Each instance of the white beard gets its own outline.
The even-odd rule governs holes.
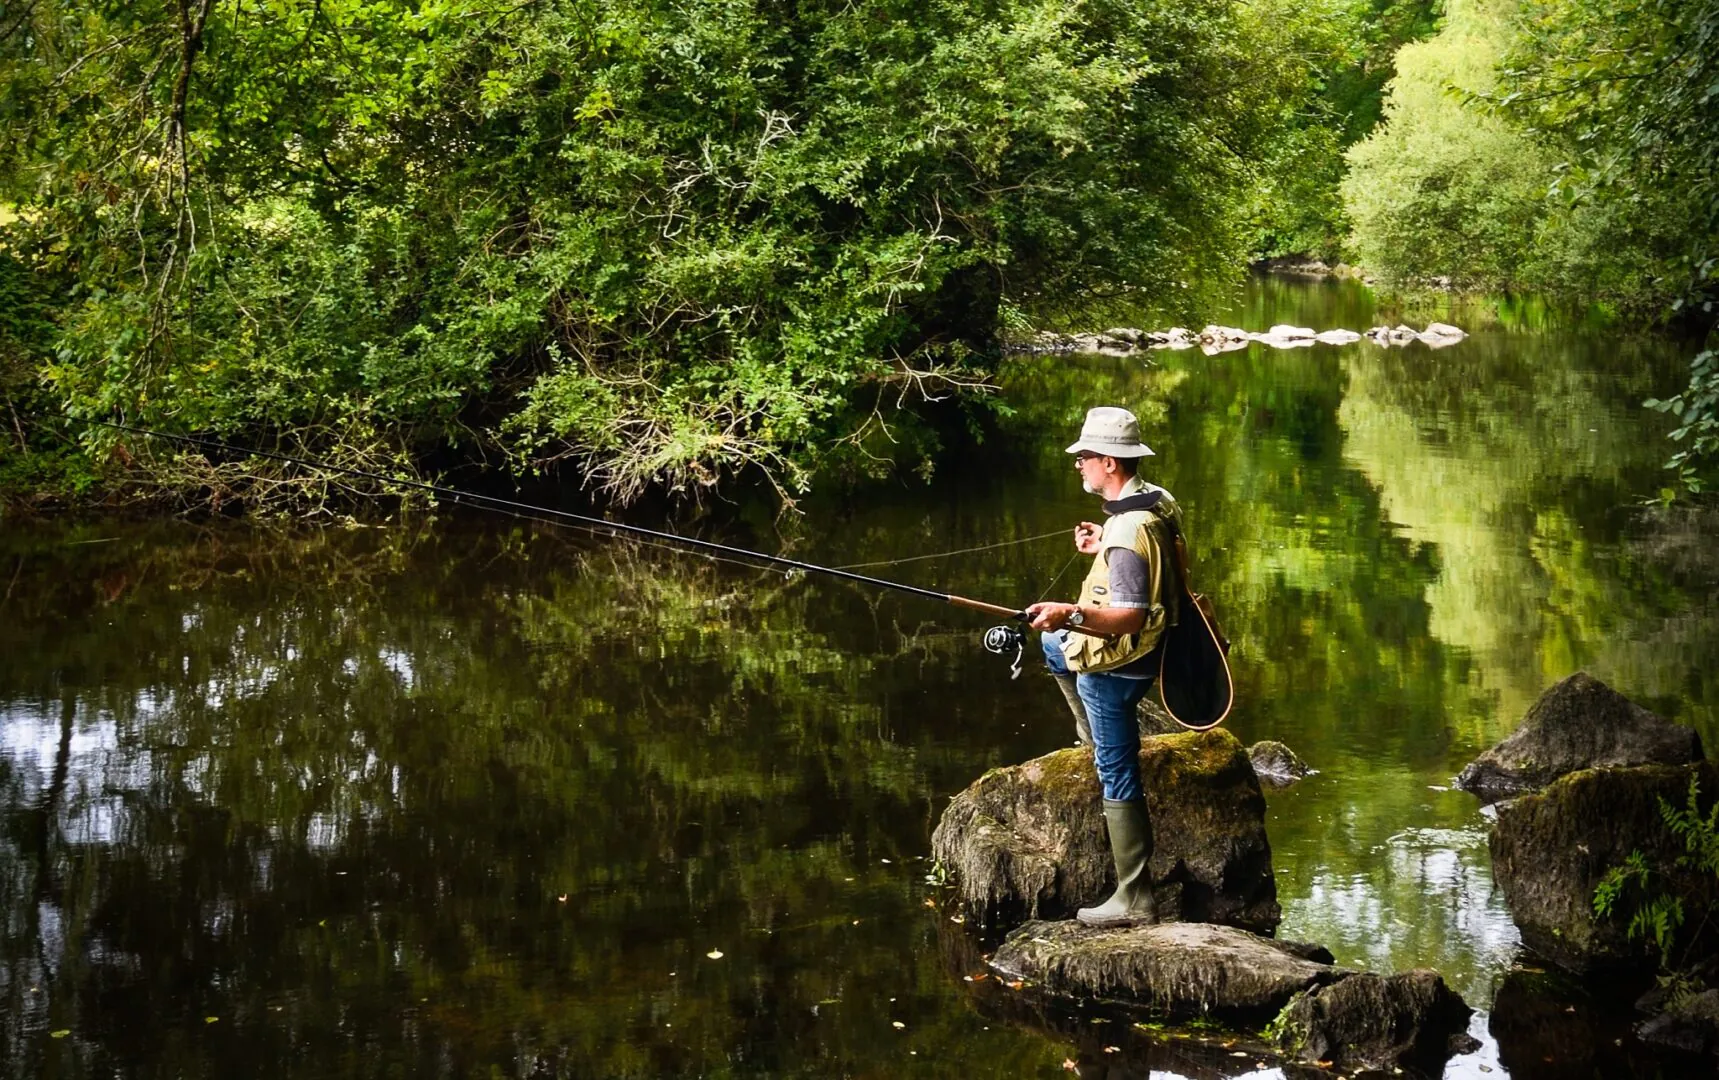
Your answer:
[[[1098,495],[1102,494],[1101,490],[1093,486],[1090,481],[1083,480],[1083,489],[1085,493],[1093,495]]]

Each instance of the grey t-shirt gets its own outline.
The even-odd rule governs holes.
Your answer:
[[[1153,607],[1154,599],[1150,593],[1150,581],[1147,563],[1139,553],[1128,548],[1110,548],[1106,564],[1110,600],[1108,607],[1143,609]],[[1157,654],[1155,650],[1148,654],[1106,673],[1127,678],[1141,679],[1157,677],[1159,666]]]

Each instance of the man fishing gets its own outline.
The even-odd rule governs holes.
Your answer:
[[[1077,739],[1093,748],[1118,884],[1114,895],[1097,907],[1079,909],[1076,919],[1091,926],[1121,926],[1158,921],[1149,868],[1153,839],[1140,777],[1137,709],[1159,671],[1157,650],[1166,627],[1176,622],[1175,590],[1165,588],[1165,578],[1175,572],[1164,560],[1173,538],[1166,525],[1180,529],[1180,512],[1169,492],[1138,477],[1139,460],[1155,453],[1140,441],[1138,421],[1130,411],[1117,407],[1100,407],[1089,410],[1077,441],[1069,447],[1085,491],[1102,497],[1108,520],[1102,525],[1084,521],[1075,529],[1075,548],[1095,557],[1075,604],[1042,601],[1025,609],[1033,627],[1041,631],[1046,662],[1075,716]]]

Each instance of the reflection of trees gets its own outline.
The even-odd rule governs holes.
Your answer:
[[[216,529],[176,546],[153,534],[79,552],[51,542],[32,550],[8,622],[0,694],[6,705],[0,886],[8,928],[0,976],[11,1019],[0,1028],[6,1072],[38,1072],[44,1045],[97,1071],[128,1061],[202,1074],[213,1061],[296,1062],[315,1074],[370,1075],[385,1061],[408,1073],[467,1074],[500,1062],[549,1062],[602,1075],[802,1069],[898,1056],[875,1032],[889,1030],[890,996],[941,994],[941,971],[915,965],[910,926],[924,916],[901,879],[916,871],[934,795],[977,768],[963,747],[937,741],[908,704],[926,697],[891,666],[901,648],[960,679],[974,659],[967,635],[896,633],[897,612],[812,584],[614,543],[586,549],[554,536],[447,528],[256,536]],[[48,1045],[28,1032],[69,1027],[75,1037]],[[854,604],[871,609],[858,635],[847,629]]]
[[[1651,392],[1664,357],[1647,342],[1607,342],[1603,358],[1595,338],[1485,336],[1437,355],[1418,350],[1358,353],[1344,365],[1350,386],[1341,410],[1347,455],[1378,488],[1383,511],[1409,541],[1437,550],[1440,575],[1426,590],[1433,635],[1475,658],[1468,686],[1495,701],[1486,723],[1468,736],[1478,746],[1509,730],[1548,683],[1584,666],[1635,694],[1663,692],[1663,663],[1632,663],[1630,644],[1655,634],[1652,627],[1686,602],[1660,571],[1617,547],[1631,519],[1626,507],[1655,477],[1657,461],[1637,403]]]

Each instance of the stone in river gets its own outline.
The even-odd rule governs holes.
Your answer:
[[[1281,1048],[1306,1062],[1329,1062],[1332,1068],[1354,1071],[1387,1070],[1406,1065],[1440,1065],[1454,1053],[1471,1051],[1480,1045],[1465,1032],[1472,1011],[1435,971],[1419,969],[1389,976],[1360,972],[1302,993],[1283,1010],[1274,1025]]]
[[[1071,920],[1059,922],[1029,922],[1011,933],[993,955],[991,965],[1008,978],[1024,978],[1047,990],[1076,997],[1109,999],[1143,1005],[1172,1018],[1211,1016],[1236,1023],[1260,1025],[1272,1019],[1298,993],[1335,981],[1350,972],[1332,966],[1330,954],[1319,947],[1280,942],[1232,927],[1190,922],[1126,928],[1091,928]]]
[[[971,919],[994,926],[1009,927],[1031,918],[1071,918],[1079,907],[1100,903],[1116,886],[1091,750],[1079,747],[1056,751],[1022,764],[992,769],[951,800],[932,836],[933,856],[956,877],[959,900]],[[1151,865],[1160,912],[1172,919],[1223,923],[1269,933],[1281,918],[1264,821],[1265,801],[1252,765],[1238,739],[1223,729],[1143,738],[1140,765],[1155,841]]]
[[[1529,710],[1517,729],[1462,770],[1454,784],[1489,801],[1541,788],[1571,771],[1599,766],[1622,766],[1648,764],[1683,764],[1703,759],[1700,736],[1691,728],[1675,724],[1639,706],[1584,672],[1577,672],[1549,688]]]
[[[991,965],[1007,978],[1024,980],[1048,992],[1142,1007],[1172,1020],[1202,1018],[1254,1029],[1267,1025],[1280,1053],[1309,1062],[1325,1062],[1338,1069],[1387,1069],[1406,1064],[1436,1064],[1454,1051],[1473,1048],[1464,1031],[1471,1011],[1435,972],[1420,970],[1388,977],[1332,965],[1330,953],[1318,946],[1276,941],[1232,927],[1184,923],[1116,929],[1091,928],[1067,922],[1029,922],[1010,934],[993,956]]]
[[[1248,748],[1248,754],[1256,774],[1263,784],[1273,787],[1286,787],[1313,773],[1306,763],[1286,745],[1274,740],[1262,740]]]
[[[1657,960],[1649,940],[1628,938],[1628,909],[1603,918],[1594,913],[1593,900],[1597,886],[1611,868],[1622,865],[1632,852],[1640,851],[1665,888],[1704,903],[1715,899],[1713,874],[1703,876],[1677,864],[1686,848],[1663,821],[1661,803],[1685,807],[1692,779],[1699,784],[1701,813],[1706,813],[1719,793],[1719,771],[1707,762],[1684,765],[1653,765],[1583,770],[1568,774],[1542,790],[1500,804],[1490,843],[1494,877],[1526,945],[1563,969],[1580,973],[1597,969],[1650,968]],[[1710,937],[1702,945],[1709,954],[1715,947]]]
[[[1709,989],[1671,1003],[1666,1010],[1637,1025],[1636,1033],[1644,1042],[1710,1058],[1712,1066],[1719,1071],[1719,989]]]

